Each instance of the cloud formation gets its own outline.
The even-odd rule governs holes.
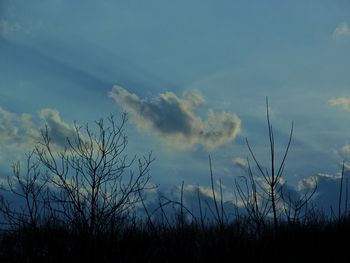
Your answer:
[[[25,149],[33,147],[37,142],[41,140],[40,127],[47,125],[48,130],[53,143],[56,147],[63,147],[66,143],[66,138],[74,135],[74,131],[72,126],[62,121],[58,111],[53,109],[41,109],[37,117],[33,118],[29,113],[18,114],[8,111],[0,107],[0,137],[1,139],[0,144],[21,149]]]
[[[185,219],[187,218],[192,219],[188,211],[199,220],[201,218],[206,222],[214,221],[216,216],[215,207],[215,202],[216,200],[216,205],[221,208],[221,204],[223,205],[225,216],[232,220],[237,211],[244,213],[244,209],[243,204],[235,202],[235,197],[231,190],[227,191],[223,191],[222,201],[221,196],[216,190],[215,193],[215,200],[214,199],[211,187],[207,186],[197,186],[189,184],[183,186],[183,193],[182,190],[182,186],[177,186],[160,190],[159,189],[148,198],[147,208],[155,218],[160,218],[162,212],[159,208],[160,202],[164,204],[169,200],[175,201],[174,202],[163,206],[162,209],[170,220],[177,219],[180,211],[181,200],[184,207]],[[222,185],[223,189],[227,188],[223,185]]]
[[[12,145],[16,147],[27,146],[32,142],[38,140],[40,135],[36,129],[34,123],[32,122],[31,115],[24,113],[20,115],[15,113],[10,112],[0,107],[0,136],[1,140],[0,143],[2,144],[4,143]]]
[[[335,29],[333,34],[334,38],[339,39],[345,38],[350,36],[350,29],[347,24],[348,23],[342,22],[344,23],[340,23],[336,29]]]
[[[75,136],[75,131],[73,126],[66,123],[62,121],[59,112],[56,110],[48,108],[45,108],[40,111],[39,115],[42,120],[44,120],[49,132],[53,142],[55,144],[62,147],[67,144],[67,138],[74,138]]]
[[[198,107],[203,104],[204,100],[202,96],[195,92],[185,93],[181,98],[171,92],[166,92],[161,94],[157,97],[150,100],[142,100],[136,95],[119,86],[114,86],[109,95],[112,98],[128,112],[130,113],[133,121],[138,127],[144,130],[156,132],[165,142],[169,142],[179,148],[189,148],[195,145],[200,145],[208,149],[212,149],[230,142],[235,139],[240,130],[241,124],[239,117],[234,114],[226,112],[216,113],[210,108],[207,112],[208,116],[206,122],[193,111]]]
[[[350,98],[340,97],[331,99],[328,101],[329,105],[339,107],[343,109],[343,110],[350,111]]]
[[[307,191],[307,190],[311,191],[317,185],[317,190],[313,199],[313,200],[317,207],[321,209],[329,215],[332,211],[337,212],[339,198],[340,184],[341,174],[339,173],[335,175],[322,173],[318,173],[318,174],[301,180],[299,183],[299,190],[302,191]],[[344,180],[343,185],[343,190],[346,188],[345,184],[349,184],[348,180]],[[345,177],[350,175],[348,171],[345,172]],[[345,196],[345,191],[343,193]],[[342,202],[342,207],[344,204]]]

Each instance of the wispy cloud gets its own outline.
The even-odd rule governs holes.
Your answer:
[[[199,106],[203,104],[204,98],[196,92],[185,93],[181,98],[171,92],[166,92],[161,94],[157,97],[150,100],[142,100],[136,95],[119,86],[115,86],[109,94],[115,101],[131,114],[132,119],[137,126],[144,130],[156,132],[164,141],[178,148],[189,148],[195,145],[201,145],[208,149],[212,149],[224,144],[228,143],[236,138],[237,134],[240,132],[241,120],[234,114],[226,112],[216,113],[211,109],[207,110],[208,117],[205,121],[193,111]]]
[[[347,24],[348,23],[342,22],[344,23],[340,23],[336,28],[333,33],[333,37],[336,39],[340,39],[345,38],[350,36],[350,29]]]
[[[4,19],[0,19],[0,33],[7,34],[20,31],[22,30],[22,26],[17,22],[12,22],[8,20]]]
[[[336,106],[342,108],[344,110],[350,111],[350,98],[340,97],[331,99],[328,101],[329,105],[334,106]]]

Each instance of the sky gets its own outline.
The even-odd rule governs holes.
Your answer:
[[[159,184],[163,191],[177,187],[184,181],[189,190],[199,183],[205,189],[210,185],[208,155],[212,158],[214,177],[222,179],[228,199],[235,180],[246,173],[246,158],[250,156],[245,140],[248,139],[256,155],[263,165],[268,166],[268,141],[265,98],[269,98],[269,111],[275,134],[277,155],[282,156],[293,120],[294,134],[284,174],[285,182],[297,191],[312,186],[311,179],[317,180],[319,186],[316,198],[319,204],[329,207],[337,197],[337,188],[342,161],[350,161],[350,2],[346,0],[302,1],[264,1],[154,0],[144,1],[98,0],[45,0],[0,0],[0,177],[5,178],[11,171],[11,163],[23,158],[25,152],[30,151],[40,135],[39,129],[47,124],[58,137],[57,142],[70,134],[74,120],[82,124],[127,111],[129,118],[127,129],[130,153],[145,154],[151,150],[156,158],[151,167],[152,182]]]

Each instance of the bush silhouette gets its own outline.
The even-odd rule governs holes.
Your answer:
[[[164,196],[159,201],[159,206],[151,211],[143,197],[143,192],[150,187],[150,166],[154,159],[151,154],[139,158],[135,156],[129,160],[124,152],[128,141],[124,128],[128,117],[123,113],[120,123],[116,123],[114,116],[96,122],[94,130],[88,125],[82,127],[75,124],[74,134],[69,137],[65,148],[58,148],[53,142],[48,127],[42,131],[42,140],[28,156],[25,164],[15,163],[13,167],[13,176],[8,179],[8,184],[1,187],[3,195],[0,199],[0,209],[3,228],[0,237],[0,262],[98,262],[177,262],[181,261],[200,262],[278,262],[313,261],[317,260],[330,261],[336,256],[343,256],[346,252],[338,248],[350,238],[350,221],[346,207],[341,211],[345,175],[343,165],[340,189],[338,217],[330,217],[319,210],[308,207],[316,188],[295,199],[283,189],[281,181],[292,137],[293,127],[280,165],[276,169],[273,131],[266,102],[271,168],[270,173],[259,163],[248,141],[247,146],[260,175],[255,174],[248,159],[247,175],[235,183],[237,196],[243,201],[246,213],[229,218],[225,212],[221,180],[219,180],[219,195],[215,188],[212,161],[209,156],[209,176],[212,195],[211,201],[201,199],[198,185],[197,196],[200,212],[199,216],[193,213],[193,209],[185,204],[184,181],[181,186],[179,201]],[[143,216],[136,214],[136,204],[144,208]],[[16,197],[17,206],[12,203],[7,197]],[[166,206],[172,207],[173,215],[167,214]],[[208,221],[205,210],[209,211],[213,219]],[[260,178],[268,185],[262,188]],[[347,206],[347,188],[345,188],[345,202]],[[132,169],[136,164],[136,172]]]

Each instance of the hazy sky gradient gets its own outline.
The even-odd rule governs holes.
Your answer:
[[[269,97],[272,119],[278,146],[285,146],[292,119],[295,124],[295,133],[285,175],[288,182],[296,188],[301,180],[320,173],[334,175],[339,172],[342,159],[350,160],[350,1],[310,1],[221,1],[198,0],[175,1],[155,0],[144,1],[86,0],[82,1],[54,0],[0,0],[0,160],[2,177],[10,171],[9,163],[18,158],[35,141],[37,128],[49,122],[64,134],[74,120],[84,123],[126,110],[130,111],[128,129],[131,152],[144,153],[152,149],[157,159],[152,168],[153,181],[165,186],[180,185],[183,179],[188,184],[208,184],[208,154],[212,155],[215,172],[228,185],[233,185],[234,178],[243,174],[242,163],[235,162],[235,158],[245,158],[249,155],[244,140],[248,137],[259,158],[267,164],[267,140],[265,116],[265,96]],[[133,101],[111,95],[114,86],[119,86]],[[183,144],[188,147],[175,147]]]

